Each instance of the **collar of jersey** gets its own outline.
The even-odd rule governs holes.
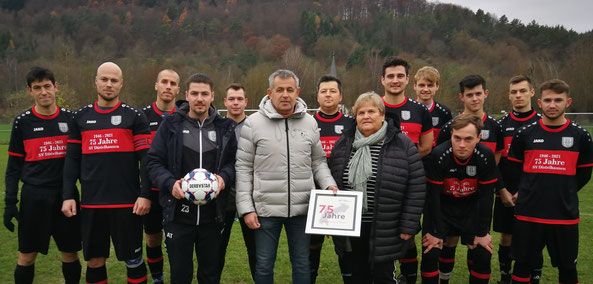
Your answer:
[[[540,126],[546,131],[551,132],[559,132],[563,130],[568,127],[569,123],[570,125],[570,120],[568,119],[566,119],[566,123],[560,127],[558,128],[551,128],[543,124],[543,119],[540,119],[539,122]]]
[[[336,117],[328,119],[321,116],[319,112],[318,112],[315,114],[318,119],[324,122],[334,122],[338,120],[342,117],[342,113],[340,112],[339,111],[337,116],[336,114]]]
[[[57,109],[55,113],[51,115],[48,116],[40,114],[35,111],[35,106],[36,106],[35,104],[32,108],[32,110],[33,114],[39,118],[47,120],[50,120],[55,118],[59,115],[60,111],[60,107],[56,105],[56,109]]]
[[[388,103],[385,101],[385,97],[383,95],[382,99],[385,105],[386,106],[392,108],[398,108],[403,106],[408,100],[408,99],[405,95],[404,97],[404,101],[401,103],[397,105],[393,105]]]
[[[152,106],[155,112],[159,115],[163,115],[164,112],[159,109],[156,104],[156,101],[152,103]],[[170,111],[169,111],[166,113],[173,114],[175,112],[176,108],[174,105],[174,108]]]
[[[113,111],[118,108],[121,104],[122,103],[120,99],[117,104],[117,105],[110,109],[106,110],[102,110],[98,107],[97,102],[97,100],[94,104],[94,108],[98,113],[102,113],[104,114],[109,113]]]
[[[532,108],[531,113],[531,114],[524,118],[522,118],[518,117],[513,114],[513,111],[510,112],[510,115],[513,120],[520,121],[525,121],[530,119],[537,114],[536,113]]]
[[[455,162],[459,165],[463,166],[467,165],[472,157],[474,152],[472,150],[472,152],[465,162],[464,163],[460,162],[456,156],[455,157],[455,153],[453,153],[453,155]]]

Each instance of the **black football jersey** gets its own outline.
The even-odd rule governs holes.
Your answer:
[[[400,126],[402,133],[409,137],[415,144],[419,143],[420,136],[424,135],[432,131],[432,121],[431,116],[428,110],[424,105],[406,97],[405,97],[404,101],[397,105],[392,105],[387,103],[383,97],[384,106],[385,104],[386,117],[396,117],[400,122]]]
[[[142,110],[148,119],[150,132],[150,141],[151,143],[157,130],[165,115],[174,113],[175,111],[175,107],[170,111],[163,111],[157,108],[156,101],[151,104],[147,106],[145,106]]]
[[[484,113],[482,120],[484,126],[481,132],[482,135],[480,143],[485,145],[494,153],[501,153],[504,149],[504,141],[502,132],[501,127],[497,121],[492,117]],[[437,141],[437,145],[442,143],[451,139],[451,120],[445,124],[442,128]]]
[[[578,197],[577,193],[580,189],[578,185],[577,169],[581,167],[593,167],[593,143],[589,132],[568,120],[560,127],[551,127],[544,125],[541,119],[518,130],[512,141],[508,157],[510,161],[522,164],[523,172],[520,178],[518,189],[518,197],[515,208],[515,215],[518,220],[549,224],[575,224],[579,222]]]
[[[71,199],[73,193],[66,191],[67,183],[75,183],[79,178],[81,186],[81,207],[94,208],[114,208],[133,207],[136,200],[140,195],[139,172],[139,164],[148,150],[150,133],[147,119],[143,112],[120,101],[117,105],[110,109],[104,110],[98,107],[96,102],[81,108],[74,113],[72,127],[68,140],[68,145],[64,177],[64,199]],[[146,192],[141,195],[148,198],[148,186]]]
[[[516,133],[518,129],[526,125],[528,125],[539,120],[542,117],[533,110],[523,113],[512,111],[501,118],[499,121],[503,134],[504,139],[504,149],[502,152],[500,161],[498,166],[503,179],[505,182],[505,186],[508,191],[514,194],[516,192],[516,188],[512,188],[514,184],[518,184],[515,182],[511,183],[510,180],[514,175],[512,167],[508,163],[508,153],[512,139]]]
[[[454,154],[451,141],[447,141],[433,148],[426,172],[426,177],[430,187],[427,198],[430,202],[426,205],[433,207],[427,210],[440,208],[439,212],[428,214],[433,220],[426,220],[434,225],[427,228],[442,228],[444,223],[448,227],[454,227],[463,232],[482,236],[489,232],[491,217],[492,199],[493,201],[492,191],[494,184],[497,180],[496,166],[493,154],[485,145],[478,143],[471,156],[464,161],[459,160]],[[435,201],[441,203],[435,205]],[[436,235],[440,234],[435,231]]]
[[[327,157],[329,157],[334,146],[336,142],[342,134],[343,131],[350,127],[354,126],[354,118],[350,116],[342,114],[343,113],[339,112],[334,115],[329,116],[324,114],[320,112],[317,112],[314,117],[317,122],[319,128],[320,134],[320,138],[322,145]]]
[[[58,107],[56,112],[50,116],[41,115],[35,111],[35,106],[18,115],[14,120],[8,149],[8,161],[5,181],[7,192],[14,193],[16,198],[19,180],[32,185],[61,187],[62,183],[62,175],[68,135],[70,128],[72,113],[66,109]]]
[[[435,100],[433,100],[433,104],[429,110],[432,119],[433,135],[434,138],[433,147],[435,146],[440,132],[442,127],[448,122],[452,119],[452,115],[449,109]]]

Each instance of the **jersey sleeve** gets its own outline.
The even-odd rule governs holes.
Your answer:
[[[583,130],[583,135],[581,135],[581,147],[579,150],[579,155],[577,163],[577,167],[581,168],[586,167],[593,167],[593,144],[590,133],[588,132],[589,131]]]
[[[24,163],[25,151],[18,120],[17,118],[13,123],[8,151],[8,159],[5,177],[5,187],[6,192],[5,199],[6,205],[16,204],[18,201],[18,185]]]
[[[495,149],[496,153],[500,153],[505,150],[504,135],[501,125],[496,121],[495,125],[496,125],[495,133],[496,135],[496,147]]]
[[[452,123],[448,122],[442,128],[437,139],[436,145],[442,144],[442,143],[447,141],[451,139],[451,124]]]
[[[493,194],[495,183],[497,182],[499,174],[493,154],[488,150],[485,155],[485,159],[482,162],[481,168],[479,172],[479,202],[477,231],[477,236],[482,237],[490,232],[490,226],[492,219],[492,210],[494,194]]]
[[[431,132],[433,128],[432,123],[432,118],[430,113],[426,107],[423,107],[422,112],[422,118],[421,135],[423,135],[429,133],[430,130]]]
[[[521,133],[517,133],[513,138],[511,144],[509,148],[508,160],[512,162],[521,163],[521,165],[524,161],[524,149],[523,134]]]
[[[150,147],[150,130],[148,120],[146,116],[143,111],[138,111],[134,123],[132,131],[133,135],[134,143],[134,147],[138,161],[140,162],[140,167],[141,189],[140,196],[148,199],[150,195],[151,185],[149,180],[149,176],[146,164],[147,163],[146,158],[148,150]]]
[[[70,130],[67,142],[67,148],[63,174],[63,187],[62,196],[63,200],[73,199],[77,199],[78,193],[76,186],[76,183],[80,175],[80,171],[82,151],[82,140],[80,130],[77,123],[77,117],[75,113],[72,119],[72,123],[70,123]]]
[[[427,189],[427,199],[424,212],[423,225],[423,231],[441,239],[445,238],[444,223],[440,215],[441,210],[440,197],[444,182],[444,178],[441,171],[437,170],[443,166],[438,163],[438,153],[433,152],[430,156],[428,166],[426,167]]]

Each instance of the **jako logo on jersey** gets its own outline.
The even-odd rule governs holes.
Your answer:
[[[33,129],[34,132],[41,131],[45,130],[44,129],[43,127],[37,127]]]
[[[512,127],[508,128],[506,128],[506,131],[512,131],[516,130]]]
[[[483,130],[481,131],[482,137],[482,139],[485,140],[489,138],[489,130]]]
[[[182,132],[185,134],[189,134],[191,132],[189,130],[185,129],[184,128]]]
[[[86,123],[89,124],[96,124],[96,120],[87,120]]]
[[[433,126],[437,126],[439,122],[439,117],[432,117],[432,124]]]
[[[68,132],[68,127],[67,123],[59,122],[58,125],[60,131],[64,133]]]
[[[335,133],[340,134],[342,134],[342,132],[344,128],[344,126],[342,125],[335,125]]]
[[[475,176],[477,172],[476,170],[476,166],[467,166],[466,168],[466,172],[468,176]]]
[[[563,147],[568,148],[572,147],[574,143],[574,138],[572,137],[562,137],[562,145]]]
[[[213,141],[211,142],[216,142],[216,133],[213,129],[212,131],[208,131],[208,136],[209,140]]]
[[[410,111],[404,110],[401,111],[401,116],[403,120],[409,120],[411,117]]]
[[[158,122],[150,122],[150,126],[153,126],[158,125]]]
[[[120,115],[116,115],[111,117],[111,123],[114,125],[119,125],[122,121],[122,116]]]
[[[533,143],[544,143],[544,139],[535,139],[534,138]]]

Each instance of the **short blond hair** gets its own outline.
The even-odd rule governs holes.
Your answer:
[[[381,97],[376,93],[372,91],[370,91],[359,95],[353,107],[352,106],[352,110],[355,116],[356,116],[357,112],[361,106],[363,104],[369,102],[373,103],[378,109],[380,113],[380,114],[384,115],[385,113],[385,106]]]
[[[439,71],[435,68],[431,66],[424,66],[417,71],[414,77],[416,83],[417,82],[423,79],[424,79],[430,82],[438,85],[440,82],[440,75]]]

